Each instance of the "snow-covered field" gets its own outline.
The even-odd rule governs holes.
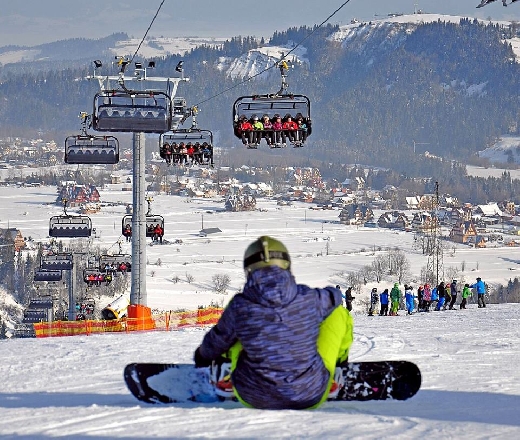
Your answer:
[[[347,438],[356,439],[402,438],[513,439],[520,436],[519,333],[518,333],[520,305],[493,305],[483,310],[471,305],[468,309],[397,317],[370,317],[358,314],[355,318],[356,327],[351,359],[365,360],[388,359],[407,359],[417,363],[423,372],[423,387],[415,397],[405,402],[330,402],[313,411],[265,411],[242,408],[239,403],[157,406],[139,403],[127,392],[122,379],[124,364],[135,361],[188,362],[204,333],[203,329],[122,335],[117,334],[62,338],[0,341],[1,362],[0,367],[0,437],[29,439],[59,437],[76,438],[274,438]]]
[[[200,329],[128,334],[114,334],[45,339],[0,340],[0,438],[46,438],[63,436],[73,438],[482,438],[518,438],[520,434],[520,376],[518,372],[520,335],[518,331],[520,305],[491,305],[483,310],[471,304],[468,309],[393,317],[367,317],[361,304],[374,284],[370,284],[355,294],[355,341],[351,353],[351,360],[404,359],[416,362],[423,372],[423,386],[419,394],[407,402],[329,403],[314,411],[263,411],[247,409],[233,402],[217,405],[187,404],[172,406],[154,406],[138,403],[127,391],[121,378],[124,365],[134,361],[189,362],[205,331]],[[406,252],[412,267],[412,274],[406,282],[417,284],[427,259],[413,248],[413,234],[341,225],[336,222],[339,211],[310,210],[309,205],[277,206],[273,201],[259,200],[255,212],[230,213],[223,211],[222,201],[184,198],[152,194],[152,211],[165,217],[165,237],[170,243],[179,238],[183,243],[147,246],[147,294],[149,307],[162,309],[194,308],[214,302],[225,304],[243,283],[242,256],[246,246],[259,235],[269,234],[283,240],[292,255],[294,273],[298,281],[314,286],[347,285],[343,274],[358,270],[388,248],[398,247]],[[49,217],[60,213],[60,208],[52,203],[57,195],[54,187],[22,188],[0,188],[0,227],[18,227],[24,235],[40,240],[47,239]],[[444,255],[444,266],[459,268],[459,282],[473,282],[477,275],[492,286],[515,276],[519,268],[518,252],[510,247],[475,249],[464,246],[456,246]],[[125,203],[131,202],[131,193],[114,190],[100,190],[102,201],[122,202],[90,216],[98,234],[91,245],[107,247],[117,254]],[[232,280],[228,295],[213,293],[211,277],[215,274],[228,274]],[[219,227],[223,232],[204,238],[197,235],[203,224],[204,228]],[[379,289],[391,286],[395,280],[388,279],[378,285]],[[130,252],[130,245],[123,241],[123,252]],[[187,273],[194,278],[188,284]]]

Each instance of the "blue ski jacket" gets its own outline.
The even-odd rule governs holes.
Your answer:
[[[249,275],[243,291],[232,298],[218,322],[205,336],[200,347],[200,354],[207,359],[216,359],[225,353],[238,341],[243,345],[232,375],[232,383],[243,400],[256,408],[288,408],[299,409],[308,408],[319,402],[327,387],[330,375],[317,350],[317,341],[321,322],[337,307],[342,305],[341,291],[333,287],[321,289],[297,284],[291,272],[275,266],[271,266],[254,271]]]
[[[485,284],[482,280],[480,280],[475,283],[471,285],[470,284],[470,288],[475,288],[477,293],[477,294],[482,295],[486,293]]]

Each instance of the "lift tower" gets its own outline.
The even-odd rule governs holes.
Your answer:
[[[86,78],[98,81],[100,90],[95,96],[92,118],[92,125],[95,131],[118,132],[131,132],[133,137],[133,159],[132,182],[133,188],[132,243],[132,262],[130,303],[147,306],[146,285],[146,241],[145,176],[145,133],[156,133],[161,134],[174,129],[186,118],[186,107],[184,98],[175,98],[179,83],[190,80],[184,76],[181,62],[176,68],[177,76],[173,77],[148,76],[147,71],[156,67],[152,60],[145,68],[141,62],[134,62],[134,71],[132,75],[125,74],[132,61],[122,57],[116,57],[119,68],[119,75],[101,75],[102,62],[98,60],[94,61],[94,73]]]

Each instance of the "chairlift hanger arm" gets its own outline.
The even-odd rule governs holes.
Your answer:
[[[85,78],[88,80],[97,80],[101,91],[112,90],[115,88],[111,85],[117,82],[121,89],[127,92],[134,89],[127,88],[127,83],[136,82],[147,82],[166,83],[170,98],[174,97],[176,95],[178,86],[180,82],[188,82],[190,77],[168,77],[148,76],[146,72],[146,68],[140,67],[140,63],[138,63],[133,76],[125,75],[126,70],[129,62],[125,61],[121,62],[121,69],[118,75],[99,75],[98,70],[101,66],[101,62],[94,62],[95,66],[93,75],[89,75]],[[155,66],[154,62],[149,64]]]
[[[281,86],[280,90],[275,94],[278,95],[283,95],[287,93],[283,93],[288,89],[287,76],[287,72],[289,68],[289,64],[287,62],[284,58],[284,56],[282,53],[282,58],[280,62],[278,62],[278,66],[280,71],[281,77]]]

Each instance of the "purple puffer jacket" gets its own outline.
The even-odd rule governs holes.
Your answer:
[[[243,348],[232,376],[232,381],[240,396],[248,403],[257,408],[284,409],[298,409],[307,408],[319,402],[327,387],[329,375],[317,350],[317,341],[320,323],[338,306],[342,304],[341,292],[336,288],[313,289],[305,285],[297,285],[290,271],[273,266],[254,271],[248,278],[243,293],[234,296],[224,311],[219,321],[205,336],[199,352],[205,359],[216,359],[228,350],[235,342],[241,341]]]

